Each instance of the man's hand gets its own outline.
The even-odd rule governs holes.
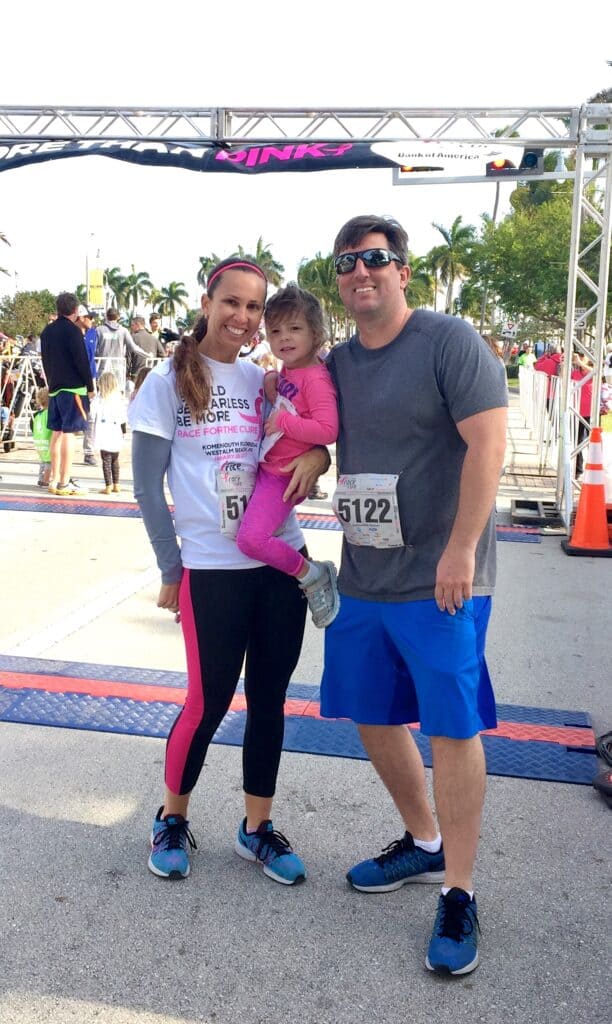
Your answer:
[[[283,501],[297,503],[305,498],[315,484],[319,476],[328,469],[331,461],[327,449],[323,447],[315,447],[296,458],[280,470],[280,472],[293,475],[283,495]]]
[[[471,599],[473,581],[475,570],[475,551],[465,547],[459,548],[448,545],[443,553],[437,567],[434,596],[439,609],[452,615],[463,606],[464,601]]]

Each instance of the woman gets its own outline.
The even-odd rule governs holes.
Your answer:
[[[231,258],[220,263],[209,273],[207,294],[202,301],[204,316],[179,344],[173,358],[153,368],[130,407],[135,491],[163,578],[157,606],[179,612],[187,653],[188,687],[186,703],[173,725],[167,742],[164,799],[153,824],[149,870],[163,878],[185,878],[189,873],[189,847],[196,847],[187,820],[188,803],[213,736],[231,702],[246,654],[245,689],[247,716],[243,750],[244,818],[238,829],[235,850],[245,859],[262,862],[265,874],[288,886],[306,878],[305,867],[284,836],[272,826],[271,810],[283,739],[285,693],[301,649],[306,605],[295,579],[243,556],[235,544],[238,519],[247,502],[257,466],[264,402],[262,368],[238,358],[241,347],[257,332],[264,308],[267,284],[263,270],[249,260]],[[318,448],[299,457],[288,468],[287,497],[305,495],[330,462],[326,450]],[[303,540],[293,513],[281,536],[303,553]],[[175,507],[175,528],[162,491],[166,472]]]

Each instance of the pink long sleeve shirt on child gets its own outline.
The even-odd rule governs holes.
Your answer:
[[[297,412],[297,416],[285,410],[278,414],[278,427],[284,433],[266,455],[262,466],[269,472],[280,475],[280,468],[315,445],[326,445],[336,442],[339,426],[336,393],[327,367],[322,363],[316,366],[290,370],[283,367],[278,382],[278,394],[291,401]]]

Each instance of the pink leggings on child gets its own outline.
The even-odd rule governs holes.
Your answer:
[[[259,467],[255,488],[244,515],[236,540],[238,548],[247,556],[270,566],[289,575],[295,576],[302,568],[305,561],[302,555],[290,545],[273,535],[285,523],[295,503],[283,501],[283,494],[287,487],[290,477],[276,475]]]

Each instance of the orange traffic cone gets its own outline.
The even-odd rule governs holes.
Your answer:
[[[602,458],[601,428],[595,426],[591,431],[587,461],[571,541],[563,540],[561,545],[568,555],[577,555],[601,557],[612,557],[612,546],[609,544],[605,495],[605,477]]]

